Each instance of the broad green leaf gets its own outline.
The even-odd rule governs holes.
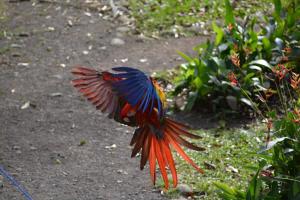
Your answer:
[[[214,185],[220,189],[224,192],[233,196],[235,195],[235,193],[234,189],[231,188],[226,184],[219,182],[214,182]]]
[[[191,111],[192,109],[193,108],[198,96],[198,92],[190,92],[188,98],[187,103],[185,107],[186,112],[187,111]]]
[[[175,51],[184,59],[188,62],[192,62],[193,60],[193,59],[182,52],[178,50]]]
[[[223,32],[222,28],[218,27],[214,21],[212,24],[213,31],[216,33],[215,44],[216,46],[219,45],[222,40],[224,35],[224,30]]]
[[[249,73],[244,77],[244,81],[247,82],[254,76],[255,76],[255,73],[251,72],[253,73]]]
[[[280,13],[282,9],[281,0],[273,0],[273,1],[275,8],[275,14],[278,18],[280,15]]]
[[[272,66],[265,60],[261,59],[259,60],[255,60],[249,63],[249,65],[253,65],[262,66],[272,70]]]
[[[198,77],[194,79],[193,82],[193,83],[197,89],[201,88],[201,87],[203,84],[202,80]]]
[[[258,153],[261,153],[270,149],[275,146],[278,142],[281,142],[286,139],[290,139],[287,137],[283,137],[279,138],[276,138],[276,139],[269,142],[268,143],[267,145],[262,147],[261,150],[258,151]]]
[[[218,49],[221,53],[222,52],[228,49],[228,44],[224,43],[220,45],[219,44]]]
[[[209,75],[210,81],[216,85],[219,86],[221,85],[221,83],[216,77],[216,76]]]
[[[254,65],[250,65],[252,66],[249,66],[249,68],[254,70],[261,71],[262,71],[262,68],[258,66]]]
[[[242,98],[239,100],[252,108],[254,108],[254,107],[253,103],[249,100],[245,98]]]
[[[287,15],[287,20],[286,18],[287,24],[287,25],[290,29],[291,28],[295,25],[296,20],[294,19],[296,19],[295,14],[296,13],[292,10],[294,9],[289,9]]]
[[[264,47],[268,53],[269,51],[270,53],[271,48],[271,44],[268,38],[264,37],[262,40],[262,42],[264,46]]]
[[[225,22],[227,25],[230,24],[235,24],[235,21],[232,7],[229,0],[225,0],[225,7],[226,11],[225,18]]]
[[[262,186],[262,182],[258,177],[259,174],[262,168],[262,166],[260,166],[260,168],[257,172],[256,174],[252,179],[248,188],[246,199],[247,200],[256,200],[260,199],[258,198],[260,193],[258,192],[260,191]]]

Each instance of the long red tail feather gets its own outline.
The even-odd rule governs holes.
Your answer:
[[[196,146],[184,139],[180,135],[187,136],[191,138],[199,138],[199,137],[190,133],[186,130],[186,126],[182,126],[182,125],[170,119],[166,118],[164,123],[161,127],[161,132],[163,133],[163,137],[157,137],[153,131],[153,126],[148,124],[144,126],[137,129],[132,139],[131,143],[134,147],[132,153],[132,157],[136,156],[138,152],[141,152],[141,159],[140,168],[143,169],[148,159],[149,161],[151,179],[155,185],[156,175],[155,171],[157,162],[164,182],[166,190],[169,186],[169,182],[166,167],[169,168],[172,175],[173,182],[173,186],[176,187],[178,181],[176,169],[174,160],[171,151],[171,147],[178,152],[178,154],[198,171],[201,173],[205,172],[195,164],[188,156],[180,146],[181,145],[197,151],[203,151],[204,148]]]

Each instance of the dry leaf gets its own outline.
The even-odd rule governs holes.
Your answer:
[[[25,109],[29,108],[30,105],[30,101],[28,101],[22,105],[21,108],[22,110]]]

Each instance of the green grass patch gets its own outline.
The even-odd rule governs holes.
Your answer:
[[[165,0],[154,0],[150,1],[130,0],[129,3],[130,14],[136,20],[136,29],[143,34],[153,36],[178,36],[182,35],[184,36],[202,34],[208,34],[207,31],[211,29],[211,22],[222,18],[222,17],[225,12],[225,6],[224,1],[220,0],[211,1],[209,0],[187,0],[183,1]],[[234,1],[234,15],[244,19],[245,16],[256,15],[258,18],[262,18],[265,14],[269,12],[272,0],[258,2],[247,0],[241,0],[239,1]]]
[[[187,150],[188,155],[202,168],[205,170],[205,174],[200,174],[184,161],[177,156],[176,159],[180,183],[185,183],[191,186],[196,193],[197,194],[206,194],[200,198],[203,199],[219,199],[217,189],[214,183],[217,182],[225,183],[242,191],[246,189],[249,181],[254,174],[259,159],[256,157],[255,153],[259,148],[259,144],[258,140],[262,140],[264,134],[257,134],[261,128],[254,126],[247,130],[243,129],[217,130],[201,130],[195,131],[204,138],[200,140],[194,140],[193,142],[198,145],[206,148],[206,151],[202,152],[196,152],[191,150]],[[175,198],[179,195],[176,189],[170,189],[167,194],[168,197]],[[214,167],[208,167],[211,163]],[[161,180],[157,183],[162,185]],[[196,199],[201,197],[196,197]]]
[[[0,0],[0,22],[5,19],[6,15],[5,10],[6,12],[6,6],[4,0]]]

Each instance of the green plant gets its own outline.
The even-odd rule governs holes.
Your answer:
[[[294,71],[300,70],[294,65],[299,61],[290,56],[293,51],[298,50],[293,47],[289,51],[289,58],[285,60],[285,65],[276,63],[272,70],[273,76],[269,79],[276,88],[276,93],[280,103],[278,108],[272,111],[265,112],[260,110],[256,110],[261,116],[266,118],[267,127],[265,143],[257,154],[260,158],[260,163],[256,170],[256,174],[252,178],[249,184],[247,191],[243,192],[235,188],[232,188],[225,184],[216,184],[221,191],[219,195],[225,199],[239,199],[238,192],[250,200],[273,199],[300,199],[300,108],[300,75]],[[282,14],[280,1],[274,1],[276,10],[274,14],[275,18]],[[282,36],[287,42],[292,38],[297,40],[297,35],[283,35]],[[283,21],[280,17],[278,24]],[[288,20],[282,23],[287,24]],[[289,18],[287,13],[286,19]]]
[[[220,197],[230,200],[235,199],[259,200],[264,199],[282,199],[286,200],[291,199],[300,199],[300,122],[300,112],[296,107],[295,110],[287,112],[283,117],[279,117],[274,111],[268,114],[270,118],[273,122],[269,123],[266,143],[257,154],[261,160],[255,174],[249,184],[247,191],[242,191],[236,188],[231,188],[226,184],[218,182],[214,184],[220,189]],[[272,132],[273,136],[269,136],[270,132]],[[273,126],[269,125],[273,124]]]
[[[4,20],[5,18],[5,14],[6,6],[4,1],[0,1],[0,21]]]
[[[261,103],[257,100],[265,99],[276,91],[276,86],[271,84],[273,66],[288,62],[288,69],[292,68],[296,68],[300,53],[298,36],[300,32],[300,20],[292,22],[291,18],[300,19],[299,5],[294,5],[293,12],[289,10],[280,18],[277,10],[272,18],[266,18],[266,24],[263,26],[257,26],[257,18],[251,19],[247,18],[244,23],[239,25],[235,20],[232,8],[229,1],[225,1],[226,14],[225,15],[225,28],[220,27],[214,23],[212,25],[216,36],[213,42],[207,41],[206,44],[199,45],[194,49],[199,53],[198,57],[192,58],[180,52],[178,53],[188,62],[180,66],[177,76],[174,80],[176,86],[174,91],[174,95],[178,95],[184,92],[187,97],[187,103],[185,109],[190,110],[199,104],[206,102],[212,102],[212,108],[228,107],[229,106],[237,110],[242,108],[242,104],[246,104],[253,108],[261,106],[265,106],[265,102]],[[249,96],[254,101],[249,101]],[[236,86],[238,81],[239,87]]]

